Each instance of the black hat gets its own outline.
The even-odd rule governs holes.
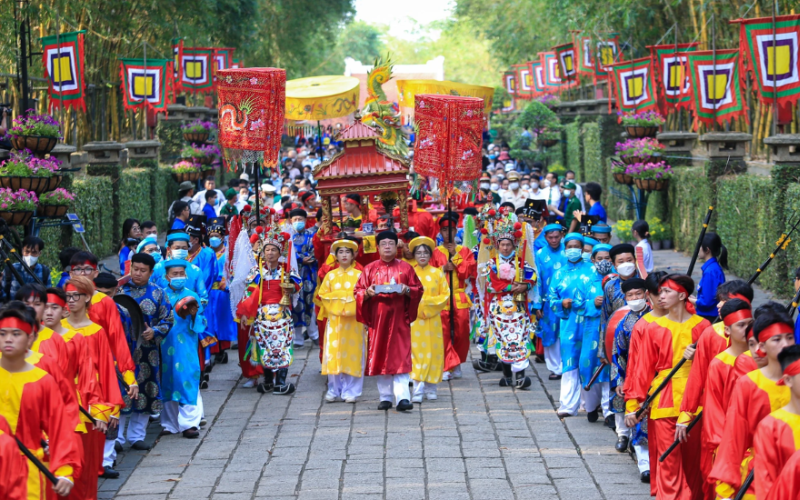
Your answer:
[[[616,256],[625,253],[629,253],[635,256],[635,250],[632,244],[625,243],[614,245],[609,252],[612,263]]]
[[[298,216],[300,216],[307,219],[308,215],[307,213],[304,209],[300,208],[294,208],[296,209],[292,209],[289,213],[289,217],[292,218]]]
[[[93,279],[95,286],[103,288],[116,288],[118,285],[118,281],[116,277],[110,273],[106,272],[102,272],[97,275],[97,277]]]
[[[389,239],[393,240],[396,244],[398,240],[398,237],[396,233],[392,231],[388,231],[383,231],[379,233],[376,237],[376,244],[379,244],[382,240]]]
[[[510,208],[513,210],[516,210],[516,206],[511,202],[504,202],[500,204],[499,208],[509,207]]]
[[[631,278],[621,282],[621,289],[624,294],[631,290],[647,290],[648,286],[645,280],[638,278]]]
[[[215,217],[207,220],[207,232],[217,232],[225,235],[226,230],[225,217]]]
[[[207,216],[203,215],[191,215],[188,222],[186,226],[186,232],[191,236],[200,236],[205,232]]]

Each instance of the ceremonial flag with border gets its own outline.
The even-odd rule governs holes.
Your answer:
[[[41,38],[43,63],[46,76],[48,80],[49,109],[64,107],[85,111],[84,35],[86,30],[64,33]]]
[[[545,92],[551,93],[558,91],[562,86],[562,81],[560,77],[558,61],[555,52],[550,51],[548,52],[539,52],[540,60],[543,68]]]
[[[172,77],[173,75],[173,88],[176,93],[182,91],[181,57],[183,49],[183,38],[175,38],[172,40],[173,46],[173,60],[172,64],[173,70]]]
[[[629,61],[619,62],[608,67],[611,74],[609,78],[613,84],[618,108],[621,112],[640,112],[650,110],[656,110],[658,104],[654,89],[655,87],[650,56]]]
[[[511,97],[507,97],[509,98],[503,100],[502,107],[500,110],[501,113],[509,113],[515,110],[515,102],[513,98]]]
[[[797,103],[800,93],[800,15],[776,16],[775,32],[773,37],[773,26],[771,17],[737,20],[740,24],[740,49],[746,51],[741,59],[742,72],[750,71],[756,83],[760,101],[766,104],[772,104],[776,96],[779,108],[791,103]]]
[[[165,111],[168,103],[167,94],[167,75],[169,59],[146,59],[146,65],[144,59],[122,58],[120,62],[120,72],[123,97],[123,105],[125,109],[138,109],[144,107],[157,111]]]
[[[238,59],[233,59],[231,64],[231,68],[234,69],[238,69],[244,67],[240,60]]]
[[[617,33],[610,37],[596,41],[596,51],[594,68],[595,80],[598,77],[607,77],[610,73],[609,66],[619,62],[625,61],[624,55],[621,50],[619,40]]]
[[[556,56],[559,68],[559,73],[562,79],[566,80],[570,83],[578,80],[577,64],[577,57],[573,41],[553,47],[552,49]]]
[[[214,48],[212,71],[214,82],[216,85],[217,77],[217,71],[225,69],[231,68],[233,61],[233,54],[236,48]]]
[[[511,65],[515,69],[516,77],[516,81],[518,85],[516,97],[520,99],[532,99],[533,95],[532,82],[530,69],[528,63]]]
[[[506,71],[503,78],[504,86],[508,94],[512,96],[516,96],[516,76],[514,71]]]
[[[690,108],[692,99],[691,90],[691,84],[688,72],[688,61],[686,53],[697,51],[698,42],[691,43],[656,45],[647,47],[650,51],[654,76],[658,93],[659,103],[663,114],[666,114],[668,105],[674,109]]]
[[[543,68],[541,61],[532,61],[528,62],[528,63],[532,77],[532,89],[534,98],[546,93],[544,81],[544,77]]]
[[[693,94],[693,108],[696,119],[705,124],[710,125],[715,121],[720,123],[724,120],[730,120],[742,115],[747,117],[747,111],[746,104],[742,98],[738,59],[739,55],[739,49],[727,49],[714,51],[699,51],[687,53]]]
[[[189,48],[184,46],[181,51],[180,58],[180,63],[181,67],[179,71],[181,78],[181,89],[187,92],[198,93],[207,93],[212,91],[213,87],[213,80],[211,67],[215,49],[198,47]]]
[[[167,65],[166,82],[166,105],[173,104],[176,102],[175,78],[174,77],[174,61],[169,61]]]
[[[577,44],[575,44],[577,60],[578,60],[577,70],[579,74],[590,75],[594,77],[595,73],[594,68],[594,63],[595,59],[592,40],[591,37],[585,36],[577,37]]]

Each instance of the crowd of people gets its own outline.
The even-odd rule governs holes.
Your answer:
[[[707,232],[700,246],[703,277],[696,287],[692,277],[658,270],[652,259],[647,221],[632,225],[637,244],[614,243],[597,182],[578,183],[572,170],[560,177],[537,163],[528,166],[509,157],[508,147],[488,145],[477,191],[447,210],[419,177],[409,183],[408,228],[399,223],[398,206],[388,213],[372,197],[354,192],[332,201],[343,215],[338,221],[325,220],[313,176],[314,168],[340,152],[330,136],[323,153],[304,143],[282,152],[281,167],[256,186],[254,172],[245,172],[219,190],[214,179],[181,184],[169,211],[169,227],[160,228],[152,221],[125,220],[119,246],[119,277],[101,270],[97,256],[73,247],[60,250],[61,279],[52,287],[50,270],[37,261],[45,242],[32,236],[23,241],[23,266],[3,276],[5,305],[0,311],[0,471],[0,497],[6,499],[97,498],[97,477],[118,477],[114,460],[125,444],[144,451],[147,426],[158,421],[164,434],[196,439],[206,423],[202,395],[215,365],[238,360],[243,387],[282,397],[297,390],[287,373],[299,348],[318,348],[326,402],[357,403],[366,377],[374,377],[379,393],[378,410],[404,412],[437,397],[437,386],[446,380],[456,384],[475,344],[474,370],[497,375],[497,384],[510,390],[530,390],[529,363],[542,363],[550,380],[561,382],[559,418],[575,417],[583,409],[588,420],[616,430],[616,451],[635,453],[641,477],[658,499],[732,498],[754,470],[749,493],[760,499],[795,499],[800,457],[800,347],[796,347],[793,323],[784,306],[773,301],[752,310],[753,288],[741,280],[725,280],[726,252],[718,235]],[[13,436],[32,453],[33,461],[20,455]],[[56,478],[49,481],[33,460]]]

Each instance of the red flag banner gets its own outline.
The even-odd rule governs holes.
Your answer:
[[[638,112],[657,109],[657,103],[651,61],[649,57],[616,63],[608,67],[611,74],[610,80],[613,84],[618,109],[623,112]]]
[[[531,99],[533,95],[531,73],[529,65],[526,63],[521,64],[516,64],[511,66],[514,68],[517,85],[517,98],[522,99]]]
[[[727,49],[714,51],[698,51],[688,53],[688,61],[693,92],[693,107],[696,119],[705,124],[710,125],[715,122],[721,123],[725,120],[729,120],[741,116],[747,117],[747,109],[746,104],[742,98],[739,68],[739,49]]]
[[[695,43],[671,44],[649,46],[654,76],[660,105],[662,113],[666,114],[667,108],[679,109],[691,107],[692,96],[691,91],[691,81],[689,77],[687,53],[696,51],[699,44]]]
[[[85,111],[84,39],[85,30],[49,36],[41,38],[43,63],[48,83],[49,104],[50,110],[63,106]]]
[[[774,31],[771,17],[740,20],[740,48],[743,52],[740,61],[743,75],[746,70],[752,74],[758,90],[759,99],[766,104],[772,104],[776,98],[780,108],[796,103],[800,97],[800,36],[800,15],[784,15],[775,17]]]
[[[543,68],[541,61],[532,61],[528,63],[532,77],[532,89],[534,98],[546,93]]]

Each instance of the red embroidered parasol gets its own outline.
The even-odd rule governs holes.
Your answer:
[[[219,117],[219,142],[228,163],[240,161],[247,163],[252,163],[263,160],[263,166],[270,167],[278,165],[280,144],[284,118],[286,75],[284,69],[270,68],[238,68],[219,70],[217,74],[218,78],[217,89]]]
[[[414,113],[417,130],[414,157],[414,167],[415,173],[429,177],[437,178],[440,182],[440,194],[443,199],[449,199],[456,191],[456,183],[462,183],[461,190],[470,190],[466,182],[474,183],[480,175],[481,165],[482,132],[485,121],[483,110],[483,99],[479,98],[445,95],[422,94],[416,96]]]

